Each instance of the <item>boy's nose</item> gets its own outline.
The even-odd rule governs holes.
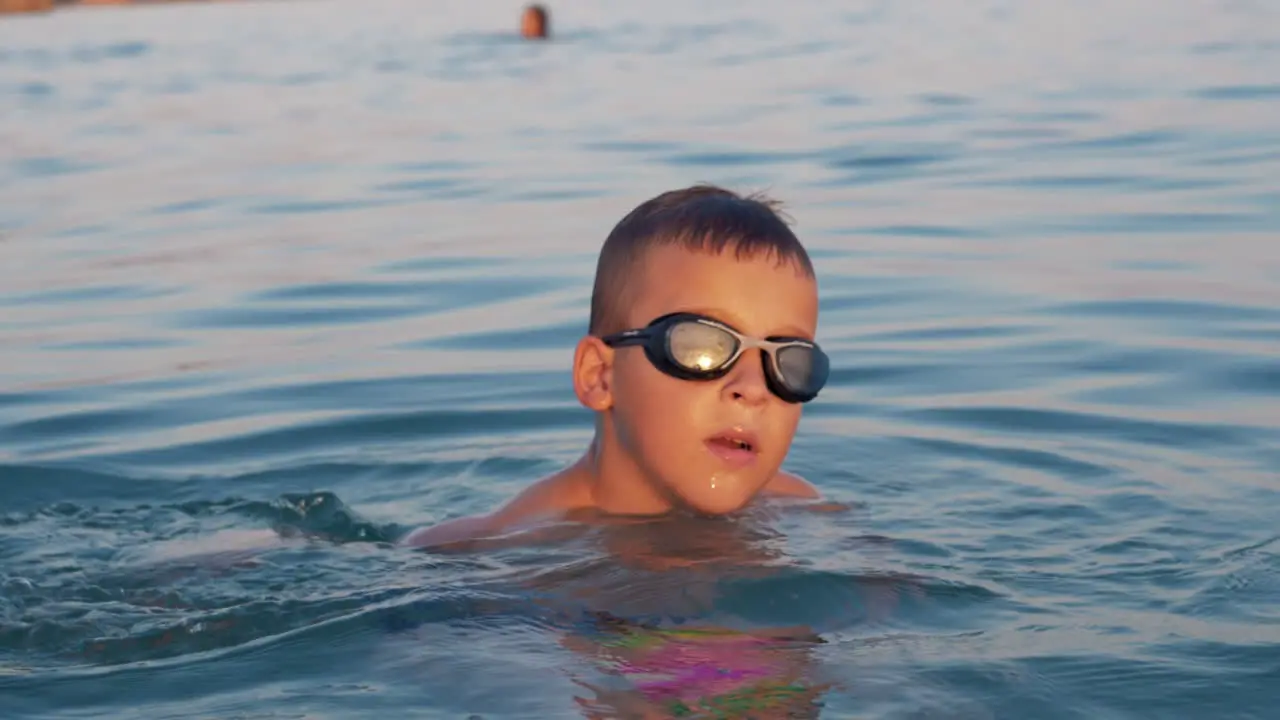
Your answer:
[[[764,403],[768,398],[769,391],[764,374],[762,350],[754,349],[747,352],[741,357],[726,378],[723,390],[728,400],[754,405]]]

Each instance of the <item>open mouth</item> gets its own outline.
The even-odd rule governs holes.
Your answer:
[[[719,433],[705,440],[708,448],[714,454],[724,459],[737,462],[753,459],[758,453],[758,441],[754,434],[748,431],[737,429]]]
[[[752,451],[753,447],[751,443],[741,439],[735,438],[718,436],[710,440],[710,442],[727,448],[737,450]]]

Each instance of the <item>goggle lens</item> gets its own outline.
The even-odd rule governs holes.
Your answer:
[[[781,382],[793,393],[808,396],[815,395],[825,382],[829,371],[827,357],[813,348],[801,346],[791,346],[779,349],[775,355]]]
[[[717,327],[694,321],[687,321],[674,324],[668,332],[668,348],[672,361],[685,369],[696,372],[712,372],[719,369],[732,359],[737,350],[737,341],[732,335]]]

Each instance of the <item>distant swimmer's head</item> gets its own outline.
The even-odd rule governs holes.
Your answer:
[[[541,4],[533,4],[525,7],[521,21],[521,33],[523,37],[530,39],[543,39],[549,36],[549,22],[547,10]]]
[[[704,514],[723,514],[742,508],[773,478],[789,450],[805,402],[813,399],[826,381],[829,361],[814,342],[818,317],[818,291],[813,267],[803,246],[767,198],[740,195],[712,186],[701,185],[664,193],[641,204],[620,221],[607,238],[600,253],[591,304],[589,334],[579,343],[575,360],[574,385],[581,403],[598,412],[597,441],[613,449],[615,471],[633,473],[673,504]]]

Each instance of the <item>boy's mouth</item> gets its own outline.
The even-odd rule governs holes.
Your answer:
[[[735,429],[720,432],[706,439],[705,443],[711,453],[732,465],[738,466],[747,464],[754,461],[759,451],[759,442],[755,434],[747,430]]]

